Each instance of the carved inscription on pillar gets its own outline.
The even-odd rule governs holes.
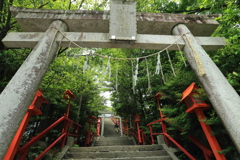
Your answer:
[[[137,30],[136,11],[136,2],[132,1],[128,1],[124,2],[121,0],[113,0],[111,1],[110,20],[109,25],[110,27],[109,32],[110,36],[110,39],[114,42],[123,41],[127,41],[134,42],[136,39],[137,34]]]

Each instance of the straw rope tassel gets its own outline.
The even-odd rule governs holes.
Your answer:
[[[200,58],[198,53],[196,51],[192,44],[192,43],[186,34],[185,35],[187,40],[191,48],[192,49],[194,54],[193,55],[197,65],[199,75],[202,76],[204,76],[206,73],[202,63],[201,58]]]

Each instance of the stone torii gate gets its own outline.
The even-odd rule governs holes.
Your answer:
[[[119,125],[120,129],[120,136],[122,137],[123,136],[122,127],[122,118],[119,116],[114,116],[114,112],[110,111],[106,111],[102,110],[104,111],[100,111],[98,112],[102,115],[97,116],[102,118],[102,122],[101,127],[102,125],[101,130],[101,136],[105,135],[104,134],[104,123],[106,116],[106,114],[110,114],[111,116],[106,117],[109,118],[118,118],[120,123],[120,127]]]
[[[240,152],[240,120],[239,116],[240,110],[240,100],[239,96],[204,50],[216,50],[222,47],[225,43],[225,39],[218,37],[209,37],[217,27],[218,23],[214,20],[214,16],[170,14],[152,13],[136,13],[135,2],[124,2],[120,0],[111,0],[111,11],[83,11],[30,9],[11,7],[11,11],[20,25],[24,32],[16,33],[10,33],[3,39],[3,43],[10,48],[30,47],[34,48],[25,61],[0,95],[0,104],[1,108],[0,117],[0,158],[2,160],[18,128],[20,123],[30,104],[49,66],[53,60],[59,47],[75,47],[73,44],[69,45],[69,41],[66,37],[77,44],[83,47],[102,48],[127,48],[132,49],[136,48],[149,49],[163,49],[176,41],[180,35],[184,35],[178,43],[178,44],[183,51],[191,67],[201,83],[211,102],[221,119],[224,125],[237,148]],[[174,44],[168,50],[178,50],[178,46]],[[62,33],[66,36],[65,38]]]

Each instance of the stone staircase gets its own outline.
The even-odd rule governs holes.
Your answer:
[[[94,146],[114,146],[119,145],[117,146],[122,145],[135,145],[133,139],[129,139],[128,137],[100,137],[95,141]]]
[[[109,159],[116,160],[174,160],[168,153],[164,148],[162,145],[134,145],[135,142],[127,137],[120,137],[120,133],[116,133],[113,128],[113,124],[107,121],[105,123],[104,134],[105,132],[104,137],[98,137],[91,147],[70,147],[67,152],[64,156],[62,160],[111,160]]]
[[[69,153],[65,154],[64,159],[62,160],[81,160],[79,159],[89,160],[93,159],[98,160],[107,160],[111,159],[116,160],[173,160],[163,148],[161,145],[143,145],[145,146],[137,145],[124,145],[120,146],[114,145],[116,146],[108,146],[88,147],[72,147],[69,149]]]

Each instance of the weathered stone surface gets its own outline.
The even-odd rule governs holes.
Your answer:
[[[121,158],[111,158],[111,160],[174,160],[169,156],[163,156],[159,157],[159,156],[157,157],[129,157],[125,158],[127,157]],[[109,160],[109,158],[95,158],[93,159],[96,160]],[[94,160],[90,158],[84,158],[84,159],[85,160]],[[77,159],[75,157],[74,160],[83,160],[83,159]],[[61,159],[64,160],[73,160],[73,159]]]
[[[114,42],[120,40],[136,41],[137,32],[136,15],[136,1],[127,1],[123,3],[122,1],[112,0],[111,3],[110,18],[109,22],[110,21],[109,25],[110,25],[109,31],[110,39]]]
[[[183,37],[186,42],[186,46],[184,48],[185,57],[186,57],[191,67],[195,73],[202,85],[211,103],[221,119],[232,140],[239,152],[240,152],[240,129],[239,131],[240,121],[239,117],[240,109],[240,98],[238,94],[224,76],[223,74],[212,60],[205,51],[198,43],[193,35],[190,33]],[[182,24],[178,24],[174,29],[172,33],[176,35],[184,33],[189,32],[188,28]],[[218,153],[215,150],[214,153]]]
[[[90,147],[72,147],[68,150],[71,152],[104,152],[108,151],[106,152],[113,151],[150,151],[161,150],[164,148],[160,145],[130,145],[126,146],[127,145],[123,146],[106,146]]]
[[[65,158],[113,158],[134,157],[145,157],[168,156],[168,154],[167,152],[163,150],[160,150],[156,152],[154,151],[143,151],[139,152],[131,151],[124,152],[120,151],[112,152],[103,152],[99,153],[95,152],[90,153],[86,152],[75,152],[69,153],[65,155]]]
[[[95,142],[94,146],[115,146],[118,145],[116,146],[123,145],[134,145],[133,141],[131,140],[112,140],[110,141],[99,141]]]
[[[36,92],[48,68],[52,61],[55,57],[55,54],[58,48],[58,45],[56,41],[57,38],[62,38],[62,34],[57,34],[56,28],[62,31],[67,31],[67,25],[61,21],[57,20],[53,21],[50,27],[42,38],[36,46],[29,55],[25,61],[18,70],[14,76],[5,88],[0,95],[0,104],[1,108],[0,117],[0,147],[1,145],[0,154],[0,159],[3,159],[4,156],[26,112],[33,99]]]
[[[59,19],[65,22],[68,26],[70,32],[88,32],[109,33],[109,20],[110,16],[109,11],[69,10],[57,10],[35,9],[29,9],[25,8],[11,7],[11,12],[13,12],[15,17],[22,29],[26,32],[42,32],[46,31],[51,22],[56,19]],[[137,34],[148,34],[167,35],[171,35],[171,32],[174,26],[180,23],[185,24],[193,34],[195,36],[210,36],[218,26],[218,22],[213,19],[218,15],[206,15],[208,16],[200,15],[194,15],[174,14],[152,13],[137,13]]]
[[[81,33],[69,32],[64,32],[64,34],[67,38],[62,39],[61,43],[60,42],[61,39],[57,39],[61,47],[71,47],[73,48],[78,47],[72,43],[69,45],[69,38],[73,42],[82,47],[91,48],[115,48],[144,49],[158,49],[160,50],[165,48],[172,44],[168,49],[171,50],[179,50],[177,44],[173,44],[178,38],[178,42],[177,42],[181,50],[185,45],[184,40],[178,36],[160,35],[138,34],[135,44],[131,44],[123,42],[119,43],[112,43],[109,39],[109,33],[87,33],[79,32]],[[7,35],[3,40],[3,42],[7,47],[12,48],[23,48],[21,47],[33,48],[45,33],[29,32],[18,32],[16,33],[12,32]],[[217,50],[223,47],[226,43],[224,37],[195,37],[199,44],[206,50]]]
[[[105,119],[104,127],[106,132],[104,134],[105,137],[100,137],[97,141],[102,143],[98,145],[100,146],[86,147],[71,147],[68,152],[65,156],[65,158],[72,159],[85,159],[85,160],[89,159],[104,160],[106,159],[131,160],[139,159],[144,160],[172,160],[172,159],[169,155],[166,150],[164,150],[162,145],[126,145],[126,142],[131,142],[131,140],[127,137],[119,137],[119,134],[114,131],[112,122],[108,121],[110,119],[106,120]],[[118,145],[116,144],[121,144],[119,143],[125,143],[125,145]],[[110,146],[102,146],[106,144],[102,144],[105,143],[108,145],[112,145]]]

